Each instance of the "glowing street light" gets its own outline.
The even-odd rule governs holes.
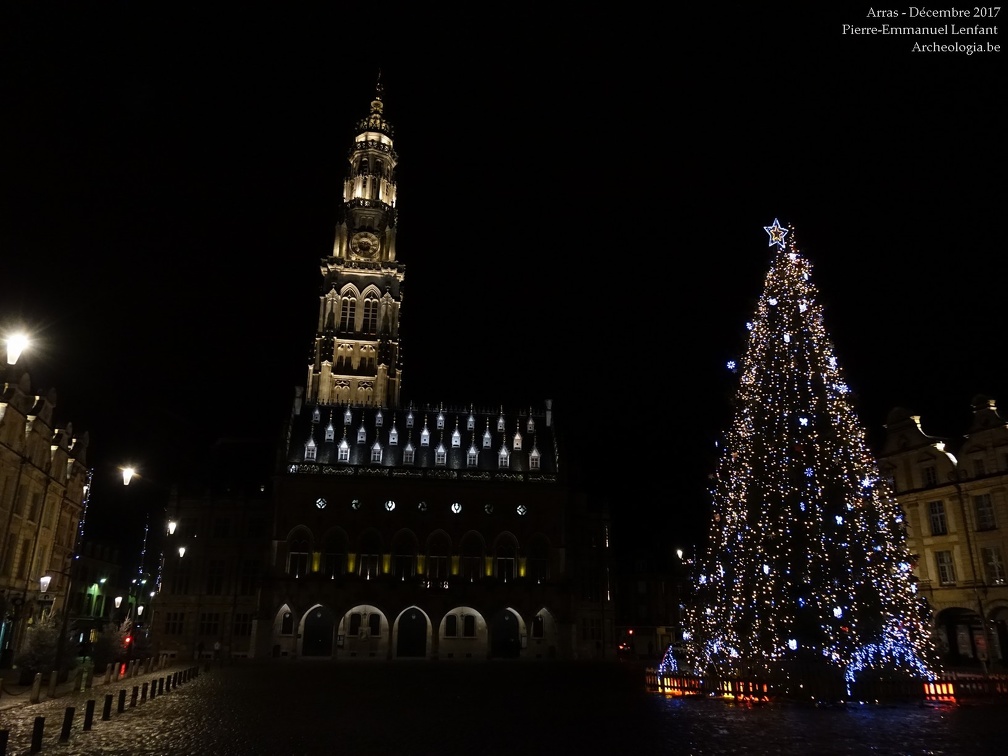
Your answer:
[[[7,353],[7,361],[8,365],[15,365],[24,349],[29,346],[30,342],[26,334],[22,333],[16,333],[6,337]]]

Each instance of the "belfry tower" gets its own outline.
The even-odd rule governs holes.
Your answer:
[[[379,78],[369,115],[360,121],[348,157],[349,164],[339,211],[332,254],[320,260],[323,280],[317,326],[309,361],[305,399],[310,402],[363,406],[392,407],[398,406],[402,376],[399,340],[399,321],[405,265],[396,262],[396,174],[397,156],[393,146],[393,129],[383,116],[382,86]]]

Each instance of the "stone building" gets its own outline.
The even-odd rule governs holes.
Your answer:
[[[182,494],[173,506],[176,529],[167,539],[161,591],[156,601],[152,631],[161,650],[173,655],[206,654],[217,644],[229,655],[286,658],[379,659],[598,658],[614,648],[607,514],[574,488],[559,460],[563,442],[551,400],[515,407],[405,401],[400,326],[405,265],[397,259],[397,155],[379,84],[368,115],[359,122],[351,143],[333,249],[320,263],[322,282],[304,386],[297,388],[282,432],[273,477],[202,499]]]
[[[1000,417],[994,399],[977,395],[972,402],[972,418],[967,431],[960,439],[932,437],[923,431],[919,417],[897,407],[887,417],[885,438],[878,457],[881,472],[890,479],[906,517],[909,546],[916,559],[914,569],[920,594],[929,606],[943,663],[951,667],[1003,668],[1008,641],[1008,587],[1005,560],[1008,538],[1008,424]]]
[[[75,439],[72,427],[55,428],[52,420],[57,398],[53,389],[40,396],[34,393],[28,373],[22,371],[17,379],[6,384],[0,402],[0,524],[0,586],[2,613],[0,629],[0,666],[9,667],[20,649],[28,626],[54,610],[65,610],[73,555],[77,542],[79,524],[86,506],[86,496],[90,475],[86,465],[87,434]],[[51,578],[44,593],[41,589],[40,579],[46,575]]]

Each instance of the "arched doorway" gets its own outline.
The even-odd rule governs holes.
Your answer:
[[[517,615],[509,609],[504,609],[495,615],[490,624],[490,658],[519,658],[521,651],[521,628]]]
[[[424,613],[414,606],[407,609],[401,614],[398,620],[396,654],[398,658],[426,658],[428,627],[428,622]]]
[[[987,664],[989,660],[988,640],[985,636],[982,623],[978,613],[970,609],[955,607],[939,611],[935,621],[935,642],[944,667],[981,667]]]
[[[302,656],[309,657],[331,657],[333,650],[333,631],[335,623],[333,612],[326,607],[320,605],[312,608],[305,617],[304,622],[302,648]]]

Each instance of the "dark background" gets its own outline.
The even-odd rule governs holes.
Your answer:
[[[274,437],[305,374],[321,279],[317,262],[329,253],[353,127],[367,113],[379,70],[399,155],[399,259],[407,265],[403,326],[406,400],[517,407],[553,397],[571,457],[581,458],[591,489],[611,495],[621,529],[640,516],[648,533],[686,542],[702,539],[715,440],[729,421],[734,380],[724,364],[739,353],[771,256],[764,225],[793,223],[826,307],[826,324],[873,444],[891,407],[908,407],[932,436],[964,434],[975,393],[1007,401],[1004,338],[1004,54],[911,53],[912,38],[843,36],[843,23],[867,24],[865,5],[834,11],[730,5],[649,15],[631,6],[551,14],[486,6],[462,16],[374,7],[310,10],[283,4],[5,4],[1,10],[0,327],[26,327],[38,343],[23,359],[36,389],[58,390],[57,425],[88,433],[97,483],[89,519],[138,542],[136,518],[219,436]],[[110,473],[127,461],[137,464],[149,487],[125,501]]]

